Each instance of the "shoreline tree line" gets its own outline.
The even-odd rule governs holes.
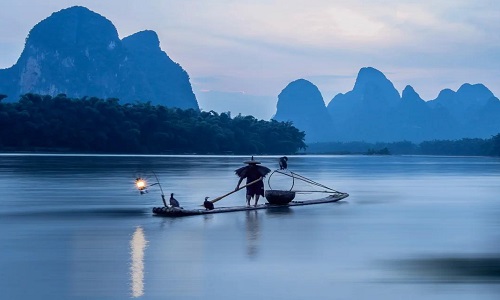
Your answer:
[[[203,112],[192,109],[184,110],[146,103],[120,104],[118,98],[102,99],[92,97],[70,98],[63,94],[52,97],[47,95],[25,94],[16,102],[6,103],[1,101],[5,96],[0,95],[0,152],[56,152],[91,153],[165,154],[293,154],[300,150],[306,148],[305,133],[294,127],[291,122],[265,121],[249,116],[238,115],[232,119],[230,113]]]
[[[307,154],[346,154],[387,155],[391,154],[402,155],[438,155],[461,156],[500,156],[500,133],[488,139],[474,138],[465,138],[457,140],[440,140],[424,141],[420,143],[413,143],[409,141],[393,142],[389,143],[345,142],[330,142],[309,144],[307,150]]]
[[[310,154],[378,154],[480,156],[500,156],[500,133],[488,139],[474,138],[465,138],[458,140],[437,140],[414,143],[407,141],[386,143],[348,142],[332,142],[305,144],[305,133],[299,130],[290,122],[283,122],[258,120],[251,116],[237,116],[232,118],[229,112],[225,113],[207,112],[190,109],[184,110],[146,103],[120,104],[117,98],[101,99],[95,97],[69,98],[63,94],[52,97],[47,95],[25,94],[16,102],[3,103],[4,95],[0,95],[0,152],[45,152],[78,153],[157,154],[291,154],[299,153]]]

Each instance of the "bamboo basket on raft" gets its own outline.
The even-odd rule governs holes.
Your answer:
[[[295,197],[296,193],[303,193],[318,192],[334,194],[335,193],[341,193],[333,189],[301,175],[291,171],[287,169],[287,165],[286,161],[288,160],[285,156],[280,159],[280,168],[274,171],[269,175],[268,182],[269,190],[265,190],[265,197],[270,204],[277,205],[288,205]],[[271,176],[276,173],[287,176],[292,178],[292,184],[289,190],[273,190],[271,187]],[[321,188],[323,190],[303,191],[294,191],[295,180],[299,180],[314,186]]]
[[[265,197],[270,204],[277,205],[286,205],[290,203],[295,197],[295,192],[293,191],[277,190],[266,190],[265,193]]]

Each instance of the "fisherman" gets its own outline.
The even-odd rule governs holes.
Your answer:
[[[261,179],[253,184],[246,187],[246,200],[247,206],[250,206],[250,201],[254,196],[255,198],[254,206],[257,206],[258,201],[260,196],[264,196],[264,184],[262,179],[272,170],[268,168],[263,166],[257,166],[262,163],[258,161],[254,160],[253,155],[251,160],[243,162],[248,165],[235,170],[236,175],[240,177],[240,178],[236,187],[235,190],[238,190],[240,185],[245,177],[247,179],[246,183],[248,184],[256,180]]]

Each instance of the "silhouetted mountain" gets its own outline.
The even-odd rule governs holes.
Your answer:
[[[368,105],[378,110],[384,110],[390,107],[397,105],[400,99],[400,95],[390,80],[388,80],[384,74],[375,68],[369,67],[365,67],[360,70],[357,77],[353,90],[347,94],[351,94],[354,100],[361,101],[364,105]]]
[[[137,33],[123,39],[122,41],[124,46],[131,54],[131,59],[138,68],[142,76],[143,84],[136,84],[132,86],[134,95],[140,95],[144,99],[153,99],[158,96],[163,97],[169,102],[167,106],[183,108],[199,108],[190,83],[188,74],[181,66],[170,59],[166,53],[161,50],[160,43],[157,34],[153,31],[148,30]]]
[[[452,131],[442,133],[449,138],[488,138],[500,131],[499,121],[500,115],[500,111],[498,108],[500,104],[498,100],[488,88],[481,84],[471,84],[465,83],[455,92],[449,89],[441,91],[436,99],[427,102],[427,104],[435,110],[439,109],[442,112],[446,112],[445,116],[440,119],[447,117],[453,125]]]
[[[453,132],[458,132],[455,123],[447,110],[441,107],[431,108],[415,91],[411,86],[406,86],[403,91],[401,101],[397,109],[393,114],[394,129],[390,141],[405,140],[417,142],[428,140],[450,138]]]
[[[339,94],[332,99],[328,105],[328,111],[332,118],[334,126],[332,130],[336,139],[343,141],[377,141],[378,136],[386,136],[391,133],[390,122],[388,118],[391,113],[398,105],[400,101],[399,93],[383,73],[373,68],[362,68],[359,72],[353,90],[343,94]]]
[[[448,110],[453,117],[461,124],[466,124],[470,122],[470,118],[476,111],[481,109],[494,96],[492,92],[482,84],[476,84],[472,85],[467,83],[461,86],[456,93],[448,89],[441,91],[437,98],[428,102],[432,106],[441,105]]]
[[[403,91],[402,94],[401,99],[404,103],[408,103],[410,105],[425,105],[425,102],[420,96],[414,89],[411,85],[407,85]]]
[[[456,92],[449,89],[443,89],[435,100],[425,102],[411,86],[406,86],[401,97],[391,82],[383,73],[373,68],[363,68],[359,71],[356,81],[352,90],[344,94],[337,94],[326,107],[331,118],[324,117],[321,113],[314,113],[314,117],[300,119],[300,128],[306,128],[308,122],[319,124],[306,130],[306,140],[310,143],[309,136],[314,136],[312,140],[381,142],[407,141],[420,142],[427,140],[444,139],[479,138],[488,138],[500,132],[500,102],[487,87],[481,84],[464,84]],[[295,113],[287,115],[299,116],[305,112],[309,105],[304,102],[283,101],[278,108],[277,115],[293,109]]]
[[[393,120],[395,128],[394,127],[392,139],[397,140],[417,140],[424,139],[430,132],[429,125],[432,118],[432,114],[431,109],[427,106],[425,102],[413,88],[409,85],[403,90],[401,100],[393,116]]]
[[[278,96],[277,111],[273,119],[279,121],[291,121],[295,127],[306,133],[306,142],[314,142],[331,140],[331,136],[327,129],[332,127],[332,123],[321,94],[317,87],[309,81],[303,79],[299,79],[287,85]]]
[[[494,135],[500,132],[500,102],[498,98],[493,96],[488,99],[484,105],[480,105],[477,109],[473,110],[471,114],[468,118],[469,122],[465,127],[464,137],[470,137],[489,138]]]
[[[16,101],[20,94],[31,93],[54,95],[62,93],[72,97],[94,96],[101,98],[118,98],[123,102],[150,101],[154,104],[161,104],[171,107],[198,109],[198,105],[190,84],[188,75],[179,65],[174,62],[160,49],[157,35],[152,31],[142,31],[120,41],[115,26],[104,17],[83,7],[76,6],[59,11],[37,24],[30,32],[26,40],[25,48],[16,64],[8,69],[0,70],[0,93],[7,94],[9,101]]]

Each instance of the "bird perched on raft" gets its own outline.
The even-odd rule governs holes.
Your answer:
[[[208,201],[208,198],[210,197],[205,197],[205,202],[204,200],[203,206],[208,210],[213,210],[214,208],[214,204],[210,201]]]
[[[284,170],[287,169],[287,164],[288,158],[285,156],[284,156],[279,159],[279,164],[280,170]]]
[[[171,193],[171,195],[169,201],[170,205],[173,207],[180,207],[180,205],[178,201],[174,198],[174,193]]]

